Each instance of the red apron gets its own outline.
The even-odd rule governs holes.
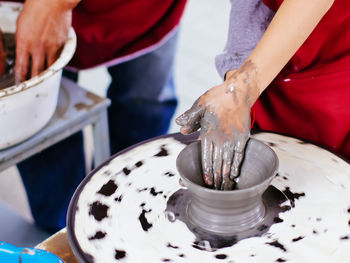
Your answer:
[[[81,69],[92,67],[122,57],[126,57],[131,55],[144,49],[148,49],[152,46],[160,42],[179,22],[185,6],[186,0],[86,0],[82,0],[73,11],[73,19],[72,23],[77,35],[77,50],[70,64],[72,66]]]
[[[256,123],[260,129],[278,132],[287,134],[311,141],[338,153],[350,160],[350,11],[350,0],[335,0],[334,4],[322,19],[312,33],[276,78],[265,91],[253,107],[256,115]],[[283,0],[264,0],[265,5],[276,11]]]

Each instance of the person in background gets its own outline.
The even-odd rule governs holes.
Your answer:
[[[77,79],[76,71],[102,65],[106,65],[112,80],[107,92],[107,97],[111,99],[112,104],[108,111],[110,140],[112,154],[140,141],[166,133],[177,103],[174,92],[173,63],[179,22],[187,0],[103,0],[99,1],[89,0],[48,0],[27,0],[17,21],[16,44],[16,57],[15,72],[17,81],[24,81],[28,75],[34,77],[54,62],[66,40],[70,24],[75,29],[77,36],[77,47],[76,52],[69,66],[72,71],[68,73],[72,78]],[[24,183],[33,216],[37,225],[49,231],[55,232],[65,226],[67,208],[70,200],[77,186],[85,176],[85,166],[82,133],[80,132],[17,165]]]
[[[223,83],[210,89],[197,100],[189,110],[177,118],[177,122],[181,126],[181,132],[187,134],[201,128],[202,161],[205,182],[210,187],[226,190],[232,189],[235,179],[239,174],[239,167],[244,155],[244,148],[250,133],[250,111],[254,109],[256,127],[264,130],[278,132],[297,137],[321,145],[346,158],[350,158],[350,15],[350,2],[346,0],[312,0],[308,1],[298,0],[234,0],[232,4],[228,39],[224,53],[217,57],[216,64],[220,75],[225,79]]]

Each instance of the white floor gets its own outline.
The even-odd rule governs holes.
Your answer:
[[[221,0],[217,1],[209,0],[189,0],[182,22],[179,41],[178,50],[176,57],[176,67],[175,77],[179,101],[179,105],[175,116],[177,116],[190,107],[197,97],[198,97],[208,89],[221,81],[215,69],[214,62],[214,58],[224,47],[227,32],[228,20],[230,5],[228,0]],[[14,166],[0,173],[0,200],[6,203],[27,222],[32,222],[32,218],[22,183],[17,170]],[[94,92],[103,96],[109,82],[109,78],[104,67],[82,71],[79,77],[79,84]],[[169,132],[178,132],[178,128],[173,120]],[[0,240],[7,226],[1,225],[0,230]],[[22,235],[24,232],[18,231],[14,235]],[[11,221],[7,223],[11,226]]]

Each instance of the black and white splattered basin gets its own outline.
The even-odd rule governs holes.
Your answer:
[[[107,162],[88,175],[78,188],[72,199],[67,218],[69,239],[74,252],[81,262],[217,262],[235,263],[264,262],[350,262],[350,164],[329,152],[311,144],[307,144],[299,140],[271,133],[261,133],[253,136],[274,149],[280,162],[278,175],[272,180],[272,187],[268,189],[267,197],[276,200],[270,204],[279,207],[279,211],[274,218],[271,225],[259,225],[260,235],[235,240],[233,235],[230,240],[215,240],[212,235],[206,238],[205,233],[193,231],[181,217],[181,211],[176,212],[178,207],[186,203],[187,190],[179,184],[179,176],[177,172],[175,161],[178,154],[186,145],[194,140],[177,134],[158,138],[142,143],[116,155]]]

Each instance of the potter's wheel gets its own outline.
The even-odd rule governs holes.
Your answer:
[[[350,262],[350,165],[334,155],[316,146],[302,142],[296,139],[270,133],[261,133],[253,136],[270,145],[275,151],[280,161],[279,174],[272,182],[275,191],[284,193],[285,200],[279,206],[292,206],[289,210],[280,211],[276,222],[261,236],[243,239],[232,245],[213,249],[206,242],[198,243],[195,235],[189,230],[188,226],[167,210],[168,202],[176,193],[185,189],[178,184],[179,176],[176,169],[175,161],[178,154],[188,142],[188,138],[178,135],[154,139],[136,146],[115,156],[91,173],[78,188],[71,202],[68,217],[68,231],[71,244],[76,256],[83,262],[241,262]]]

